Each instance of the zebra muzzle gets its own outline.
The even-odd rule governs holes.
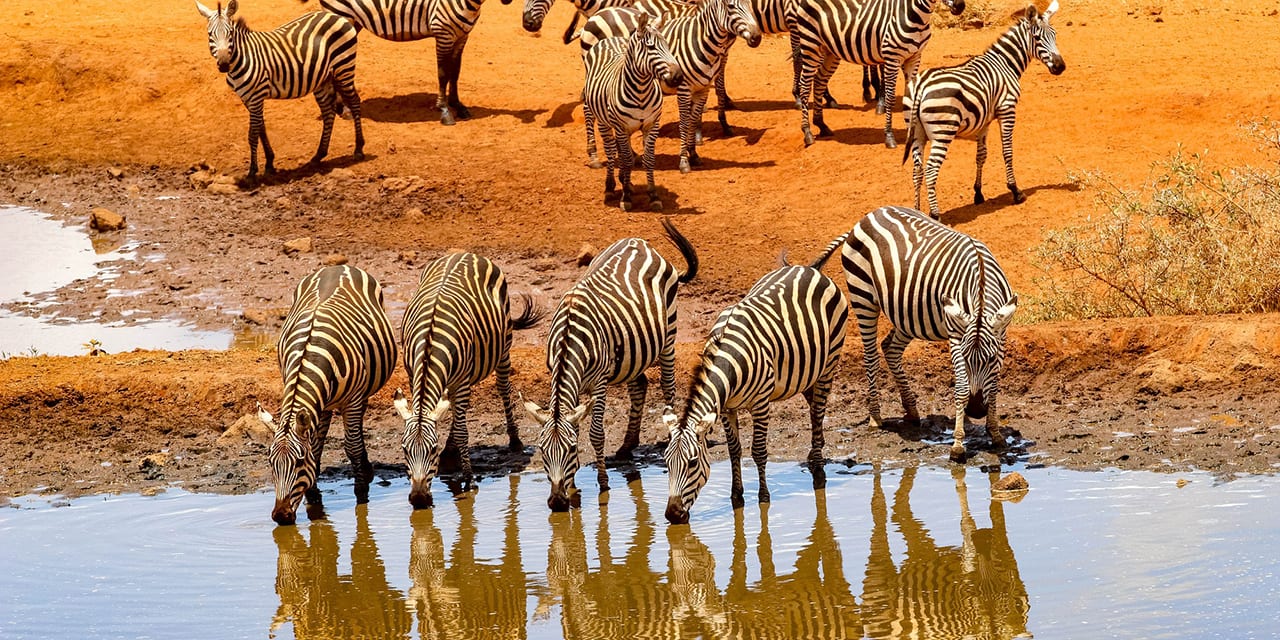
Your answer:
[[[281,526],[289,526],[296,524],[296,509],[291,507],[285,503],[277,502],[271,513],[272,520]]]
[[[687,524],[689,520],[689,511],[681,505],[675,499],[670,499],[664,515],[670,524]]]

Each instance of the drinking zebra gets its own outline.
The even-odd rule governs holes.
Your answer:
[[[890,149],[896,146],[892,125],[893,111],[896,105],[896,86],[900,72],[910,83],[919,65],[921,51],[931,36],[930,25],[934,0],[794,0],[788,19],[797,55],[799,96],[798,103],[802,117],[802,129],[806,147],[814,143],[809,121],[810,95],[823,95],[841,60],[867,65],[883,65],[883,97],[876,112],[885,114],[885,143]],[[823,120],[823,103],[815,100],[813,104],[813,123],[818,126],[820,137],[833,135]],[[940,0],[957,16],[964,10],[965,0]]]
[[[605,186],[606,203],[615,191],[614,173],[616,169],[623,188],[618,206],[625,212],[633,208],[631,173],[636,158],[630,140],[635,131],[643,131],[643,161],[646,172],[650,211],[662,211],[663,204],[657,192],[654,177],[654,155],[663,99],[657,80],[659,76],[678,83],[682,77],[680,68],[659,28],[662,18],[651,19],[641,11],[633,33],[628,38],[613,38],[594,47],[585,57],[586,75],[583,92],[590,156],[594,157],[595,148],[593,135],[595,120],[599,119],[608,165]]]
[[[852,230],[829,243],[824,256],[840,249],[850,297],[862,339],[868,386],[868,408],[871,427],[881,427],[878,390],[879,358],[876,347],[878,317],[883,310],[893,328],[882,343],[885,361],[898,387],[907,421],[919,420],[915,394],[910,390],[902,363],[903,351],[913,339],[948,342],[955,378],[954,392],[955,422],[951,459],[964,460],[965,417],[986,418],[987,431],[998,447],[1005,442],[998,423],[996,404],[1005,350],[1006,330],[1019,303],[997,261],[983,243],[927,217],[921,212],[901,207],[884,207],[867,214]]]
[[[701,121],[709,91],[716,83],[721,71],[723,57],[736,37],[742,37],[752,48],[759,45],[761,33],[746,0],[693,0],[692,7],[676,15],[667,10],[661,25],[661,30],[679,64],[681,80],[663,80],[663,94],[677,94],[680,112],[681,147],[679,164],[680,172],[687,173],[701,162],[696,146],[701,137]],[[621,9],[601,10],[584,25],[581,41],[584,52],[589,53],[597,43],[612,38],[625,37],[633,32],[639,19],[649,12],[663,10],[658,6],[636,11]],[[722,103],[719,114],[719,120],[726,133],[730,132]],[[594,155],[594,144],[589,142],[589,155]]]
[[[938,173],[954,138],[977,140],[974,204],[983,204],[982,173],[987,155],[986,138],[991,121],[998,119],[1007,183],[1015,204],[1023,203],[1027,197],[1017,186],[1014,175],[1012,140],[1017,104],[1020,94],[1020,78],[1033,57],[1038,58],[1054,76],[1065,71],[1065,64],[1057,48],[1055,31],[1049,20],[1059,7],[1055,0],[1042,15],[1033,6],[985,52],[958,66],[923,71],[908,87],[904,100],[907,134],[904,162],[909,154],[912,158],[916,209],[921,207],[920,191],[922,178],[927,188],[930,215],[938,220],[940,214],[935,187]],[[926,142],[931,143],[927,169],[923,165],[922,154]]]
[[[547,346],[547,366],[551,375],[550,405],[545,409],[532,402],[523,403],[530,416],[542,427],[538,443],[552,489],[548,504],[554,511],[563,511],[581,500],[573,480],[579,467],[578,426],[590,407],[591,413],[590,440],[595,451],[598,480],[601,492],[609,490],[604,457],[604,412],[607,386],[626,384],[631,401],[626,434],[617,455],[626,459],[639,443],[639,431],[648,382],[643,372],[656,361],[660,364],[662,394],[668,407],[675,402],[674,351],[677,288],[696,277],[699,262],[695,249],[669,220],[663,220],[663,228],[688,265],[682,275],[643,239],[635,238],[620,239],[595,258],[581,279],[565,293],[554,314]],[[578,403],[581,395],[590,396],[589,403]]]
[[[440,421],[451,409],[452,421],[447,446],[459,455],[464,485],[469,487],[472,477],[468,441],[467,418],[472,387],[495,372],[505,415],[509,449],[520,452],[523,448],[518,432],[509,379],[511,368],[509,354],[513,331],[534,327],[544,315],[526,295],[521,315],[511,319],[506,278],[500,269],[486,258],[470,253],[454,253],[437,259],[422,272],[416,294],[405,311],[401,340],[405,350],[405,367],[410,383],[410,398],[397,388],[393,404],[406,423],[402,443],[411,482],[409,501],[416,508],[428,508],[434,503],[429,489],[446,446]]]
[[[713,424],[723,423],[732,467],[732,500],[735,508],[743,504],[737,412],[741,408],[751,410],[753,431],[751,452],[759,475],[759,502],[770,501],[765,477],[768,423],[771,404],[802,392],[810,406],[811,446],[808,458],[817,485],[821,485],[824,438],[822,428],[827,398],[845,336],[849,312],[847,303],[838,286],[819,271],[832,252],[828,252],[809,266],[784,266],[763,276],[740,302],[723,311],[714,324],[692,376],[693,381],[682,417],[668,411],[663,418],[670,431],[670,442],[665,453],[669,480],[668,521],[674,524],[688,523],[689,511],[709,476],[708,435]]]
[[[459,100],[458,83],[463,52],[470,33],[479,18],[482,0],[319,0],[325,10],[348,18],[360,28],[366,28],[380,38],[400,42],[435,38],[438,78],[437,108],[441,111],[440,122],[444,125],[455,125],[455,118],[467,119],[471,117],[470,110]],[[510,4],[511,0],[501,0],[503,5]]]
[[[355,130],[355,160],[363,160],[363,138],[360,100],[354,85],[357,30],[349,21],[331,14],[315,13],[306,14],[271,31],[252,31],[237,14],[238,0],[229,0],[225,8],[210,9],[197,1],[197,9],[206,20],[210,51],[228,84],[242,100],[250,116],[249,132],[250,162],[248,177],[252,182],[258,174],[257,147],[260,139],[263,147],[266,174],[274,173],[274,153],[268,139],[263,118],[264,100],[269,99],[291,99],[313,94],[321,110],[323,129],[318,149],[308,164],[316,165],[327,155],[334,119],[339,110],[339,99],[351,112]]]
[[[271,518],[280,525],[294,524],[299,501],[306,495],[309,515],[322,513],[321,494],[315,483],[333,413],[341,415],[345,425],[344,448],[354,470],[356,503],[366,503],[373,471],[365,450],[363,422],[367,399],[384,385],[394,370],[397,352],[391,326],[384,310],[381,285],[368,273],[351,266],[326,267],[303,279],[295,289],[293,303],[285,320],[277,346],[279,366],[284,385],[278,421],[259,406],[259,416],[275,433],[268,454],[275,487],[275,503]]]

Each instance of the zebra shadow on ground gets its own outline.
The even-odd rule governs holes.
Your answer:
[[[732,113],[737,112],[780,111],[795,111],[798,116],[799,110],[794,100],[790,99],[784,100],[738,100],[734,99],[735,108],[728,111],[731,125],[732,125]],[[824,111],[844,111],[875,112],[876,102],[862,103],[859,96],[854,102],[841,102],[835,106],[825,107]],[[712,107],[708,106],[708,111],[713,111]]]
[[[265,186],[285,184],[318,175],[326,174],[335,169],[350,167],[360,163],[376,159],[378,155],[366,152],[363,160],[358,160],[350,153],[343,155],[331,155],[319,163],[305,163],[291,169],[278,169],[272,174],[259,174],[254,180],[249,180],[247,176],[238,179],[238,186],[245,189],[250,189]]]
[[[940,213],[943,222],[949,225],[961,224],[973,221],[980,215],[991,212],[1009,206],[1014,206],[1011,193],[1002,185],[984,186],[984,193],[988,196],[983,204],[969,204]],[[1081,185],[1073,182],[1061,182],[1053,184],[1032,186],[1023,191],[1029,200],[1037,192],[1043,190],[1056,190],[1074,192],[1081,190]],[[1003,175],[1003,166],[999,166],[1000,171],[995,175]],[[999,189],[998,195],[991,196],[996,193],[995,189]],[[925,191],[922,186],[922,199]]]
[[[702,150],[705,146],[699,146],[700,152],[701,164],[692,168],[692,173],[732,168],[755,168],[776,166],[777,162],[773,159],[758,161],[746,161],[720,157],[716,155],[703,155]],[[655,170],[665,173],[670,172],[672,178],[677,180],[681,177],[678,171],[679,159],[678,138],[671,142],[672,153],[655,153]],[[662,181],[667,178],[659,178],[658,188],[662,189]],[[659,147],[663,146],[663,138],[659,138]],[[637,166],[641,160],[637,157]],[[724,152],[733,153],[725,149]],[[644,171],[641,165],[640,172]]]
[[[427,92],[417,92],[398,96],[370,98],[362,101],[362,116],[373,121],[389,123],[411,123],[440,121],[440,111],[436,105],[436,94]],[[464,101],[470,112],[470,117],[465,119],[459,118],[460,122],[506,115],[514,117],[526,124],[532,123],[544,110],[532,109],[504,109],[468,104]]]
[[[680,205],[678,195],[662,184],[666,175],[679,176],[675,170],[677,158],[670,157],[669,167],[661,163],[656,167],[655,178],[658,195],[663,204],[663,209],[659,211],[650,211],[644,170],[638,158],[637,165],[632,174],[633,186],[633,213],[651,212],[655,215],[694,214],[701,214],[705,211],[692,207],[684,207]],[[621,198],[621,185],[615,191],[607,196],[603,195],[603,189],[597,192],[602,198],[599,202],[611,209],[618,209]]]
[[[937,448],[940,455],[946,455],[953,440],[954,416],[930,414],[917,421],[909,421],[901,417],[885,418],[881,430],[896,434],[904,441],[922,450],[928,448]],[[966,426],[966,457],[972,457],[980,452],[990,453],[1005,464],[1028,461],[1029,457],[1028,449],[1036,443],[1025,439],[1017,429],[1007,426],[1003,427],[1007,442],[1004,447],[999,447],[990,437],[984,424],[979,424],[971,420]]]
[[[704,114],[702,129],[704,141],[734,138],[743,138],[748,145],[755,145],[763,136],[767,129],[751,128],[735,123],[731,114],[728,118],[731,129],[731,134],[726,136],[716,118],[715,112],[709,112]],[[662,125],[659,130],[660,139],[671,139],[677,142],[680,138],[679,124],[677,120]],[[773,162],[768,165],[758,165],[761,166],[771,166]]]

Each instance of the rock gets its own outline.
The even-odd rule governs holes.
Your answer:
[[[411,265],[417,258],[418,252],[414,250],[405,250],[398,253],[397,260]]]
[[[264,423],[254,414],[245,414],[229,427],[219,436],[217,443],[222,446],[234,446],[242,443],[246,440],[265,446],[272,442],[273,434],[271,428]]]
[[[1000,491],[1010,492],[1019,491],[1025,491],[1029,489],[1029,485],[1026,479],[1018,472],[1012,472],[992,484],[991,489],[993,492]]]
[[[542,272],[553,271],[560,265],[553,259],[549,258],[541,258],[534,261],[530,266],[535,271]]]
[[[331,169],[328,175],[332,178],[342,180],[354,179],[356,175],[351,169],[343,167]]]
[[[207,192],[210,193],[220,195],[235,195],[240,193],[240,188],[233,183],[213,182],[206,187]]]
[[[426,186],[425,180],[418,176],[406,176],[404,177],[389,177],[383,180],[382,187],[387,190],[396,191],[407,194],[420,190]]]
[[[117,167],[110,167],[107,169],[107,173],[110,178],[117,180],[121,180],[124,176],[123,170]]]
[[[242,312],[242,318],[246,323],[262,326],[267,325],[270,320],[268,313],[262,310],[254,309],[247,309]]]
[[[129,198],[134,199],[140,198],[140,194],[141,190],[138,184],[132,184],[127,187],[126,191]]]
[[[424,216],[424,212],[419,208],[408,208],[404,213],[405,217],[415,218],[419,218]]]
[[[115,231],[125,228],[126,222],[125,217],[109,210],[102,208],[96,208],[92,210],[90,218],[90,227],[95,230],[100,232]]]
[[[274,200],[274,205],[279,208],[284,209],[291,209],[296,206],[293,200],[285,196],[281,196]]]
[[[164,478],[163,467],[170,461],[170,454],[162,452],[145,456],[140,463],[139,468],[144,474],[146,478],[153,480],[158,480]]]
[[[209,170],[202,169],[196,171],[188,176],[188,181],[194,188],[201,189],[207,188],[213,181],[216,176]]]
[[[1192,482],[1185,479],[1178,479],[1176,483],[1176,487],[1180,489],[1186,486]]]
[[[588,266],[598,253],[598,250],[592,245],[588,243],[583,243],[580,247],[576,259],[576,264],[579,266]]]
[[[296,253],[309,253],[313,251],[313,241],[311,237],[302,237],[285,242],[283,246],[283,250],[286,255],[292,255]]]
[[[166,487],[162,485],[152,485],[154,486],[145,487],[138,492],[145,497],[152,497],[163,493],[166,491]]]
[[[348,259],[343,253],[333,253],[327,255],[322,259],[322,263],[326,266],[336,266],[343,265],[348,263]]]

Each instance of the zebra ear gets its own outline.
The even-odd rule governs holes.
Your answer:
[[[410,409],[409,404],[401,389],[397,388],[394,396],[393,403],[395,409],[403,419],[407,421],[411,418],[412,413]]]
[[[1056,13],[1059,7],[1057,0],[1053,0],[1049,6],[1046,10],[1043,15],[1044,20],[1048,22],[1052,16]]]
[[[576,427],[585,415],[589,407],[588,403],[584,402],[573,409],[565,418],[565,420]]]
[[[636,29],[638,33],[639,32],[645,30],[649,22],[650,17],[649,14],[641,10],[638,10],[639,15],[638,16]]]
[[[268,426],[275,428],[273,416],[262,407],[259,402],[257,405],[257,415],[258,419]]]
[[[718,417],[716,413],[707,413],[694,425],[695,433],[700,437],[705,437],[709,432],[711,427],[716,421]]]
[[[227,5],[226,10],[224,15],[228,18],[230,18],[235,15],[238,9],[238,0],[229,0]]]
[[[528,416],[538,425],[545,425],[551,418],[550,413],[531,401],[524,401],[521,396],[522,405]]]
[[[949,321],[962,327],[967,327],[972,321],[972,317],[967,313],[963,309],[958,302],[949,296],[943,294],[940,299],[943,305],[943,310]]]
[[[297,435],[301,436],[306,434],[311,431],[314,426],[311,415],[305,411],[297,412],[294,421],[294,430]]]
[[[679,419],[677,415],[669,409],[671,408],[667,406],[662,417],[664,425],[668,428],[670,434],[673,435],[678,431],[678,425]]]
[[[1025,13],[1026,19],[1034,21],[1039,17],[1039,13],[1035,5],[1029,5]]]
[[[197,0],[196,5],[200,13],[204,18],[209,19],[218,14],[217,12],[208,8],[201,3]]]
[[[1010,323],[1018,305],[1018,299],[1016,293],[1008,302],[995,313],[992,322],[992,327],[996,332],[1004,331]]]
[[[435,408],[428,413],[428,417],[433,423],[438,422],[443,415],[451,408],[451,404],[447,399],[442,399],[436,406]]]

